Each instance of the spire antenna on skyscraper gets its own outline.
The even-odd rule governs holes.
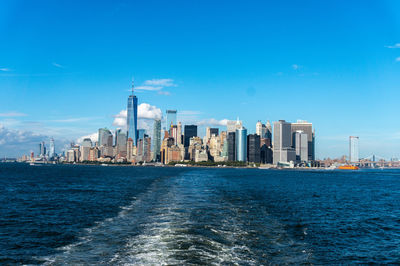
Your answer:
[[[135,80],[132,76],[132,96],[134,91],[135,85]]]

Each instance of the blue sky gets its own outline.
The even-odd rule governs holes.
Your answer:
[[[399,120],[400,76],[400,1],[100,1],[2,1],[0,4],[0,156],[14,156],[34,150],[39,139],[53,136],[58,142],[59,149],[65,142],[96,132],[99,127],[115,128],[117,115],[126,108],[126,99],[134,76],[140,103],[147,103],[149,116],[164,113],[166,109],[177,109],[179,119],[185,123],[198,122],[203,125],[219,124],[221,120],[239,117],[250,132],[254,132],[257,121],[285,119],[291,121],[302,119],[313,123],[317,134],[317,154],[319,158],[340,156],[348,153],[348,135],[360,136],[360,157],[376,154],[387,158],[400,156],[400,124]],[[142,119],[143,126],[149,126],[149,120]]]

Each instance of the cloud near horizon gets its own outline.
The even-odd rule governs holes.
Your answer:
[[[0,156],[20,157],[23,154],[29,155],[27,154],[32,151],[37,154],[38,150],[38,146],[41,141],[45,141],[47,148],[49,143],[50,136],[45,135],[23,130],[11,129],[6,127],[2,124],[0,124]],[[56,152],[60,152],[69,141],[59,139],[55,139]]]

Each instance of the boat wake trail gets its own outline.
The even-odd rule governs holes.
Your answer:
[[[123,207],[117,216],[107,219],[84,231],[77,242],[61,248],[57,254],[42,259],[47,265],[58,264],[115,264],[119,265],[140,264],[160,265],[205,264],[238,264],[254,265],[274,263],[305,263],[309,262],[311,254],[304,243],[293,241],[280,223],[272,218],[265,208],[258,207],[256,212],[253,203],[236,195],[234,191],[224,191],[224,183],[214,183],[213,172],[209,171],[206,177],[204,171],[200,172],[195,170],[178,176],[157,180],[148,189],[132,201],[130,205]]]

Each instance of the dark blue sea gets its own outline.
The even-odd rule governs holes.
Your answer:
[[[0,164],[0,264],[74,264],[107,265],[118,264],[161,265],[234,264],[245,265],[280,264],[350,264],[361,263],[400,264],[400,170],[322,171],[288,171],[244,169],[183,168],[171,167],[119,167],[56,165],[32,166],[25,164]]]

